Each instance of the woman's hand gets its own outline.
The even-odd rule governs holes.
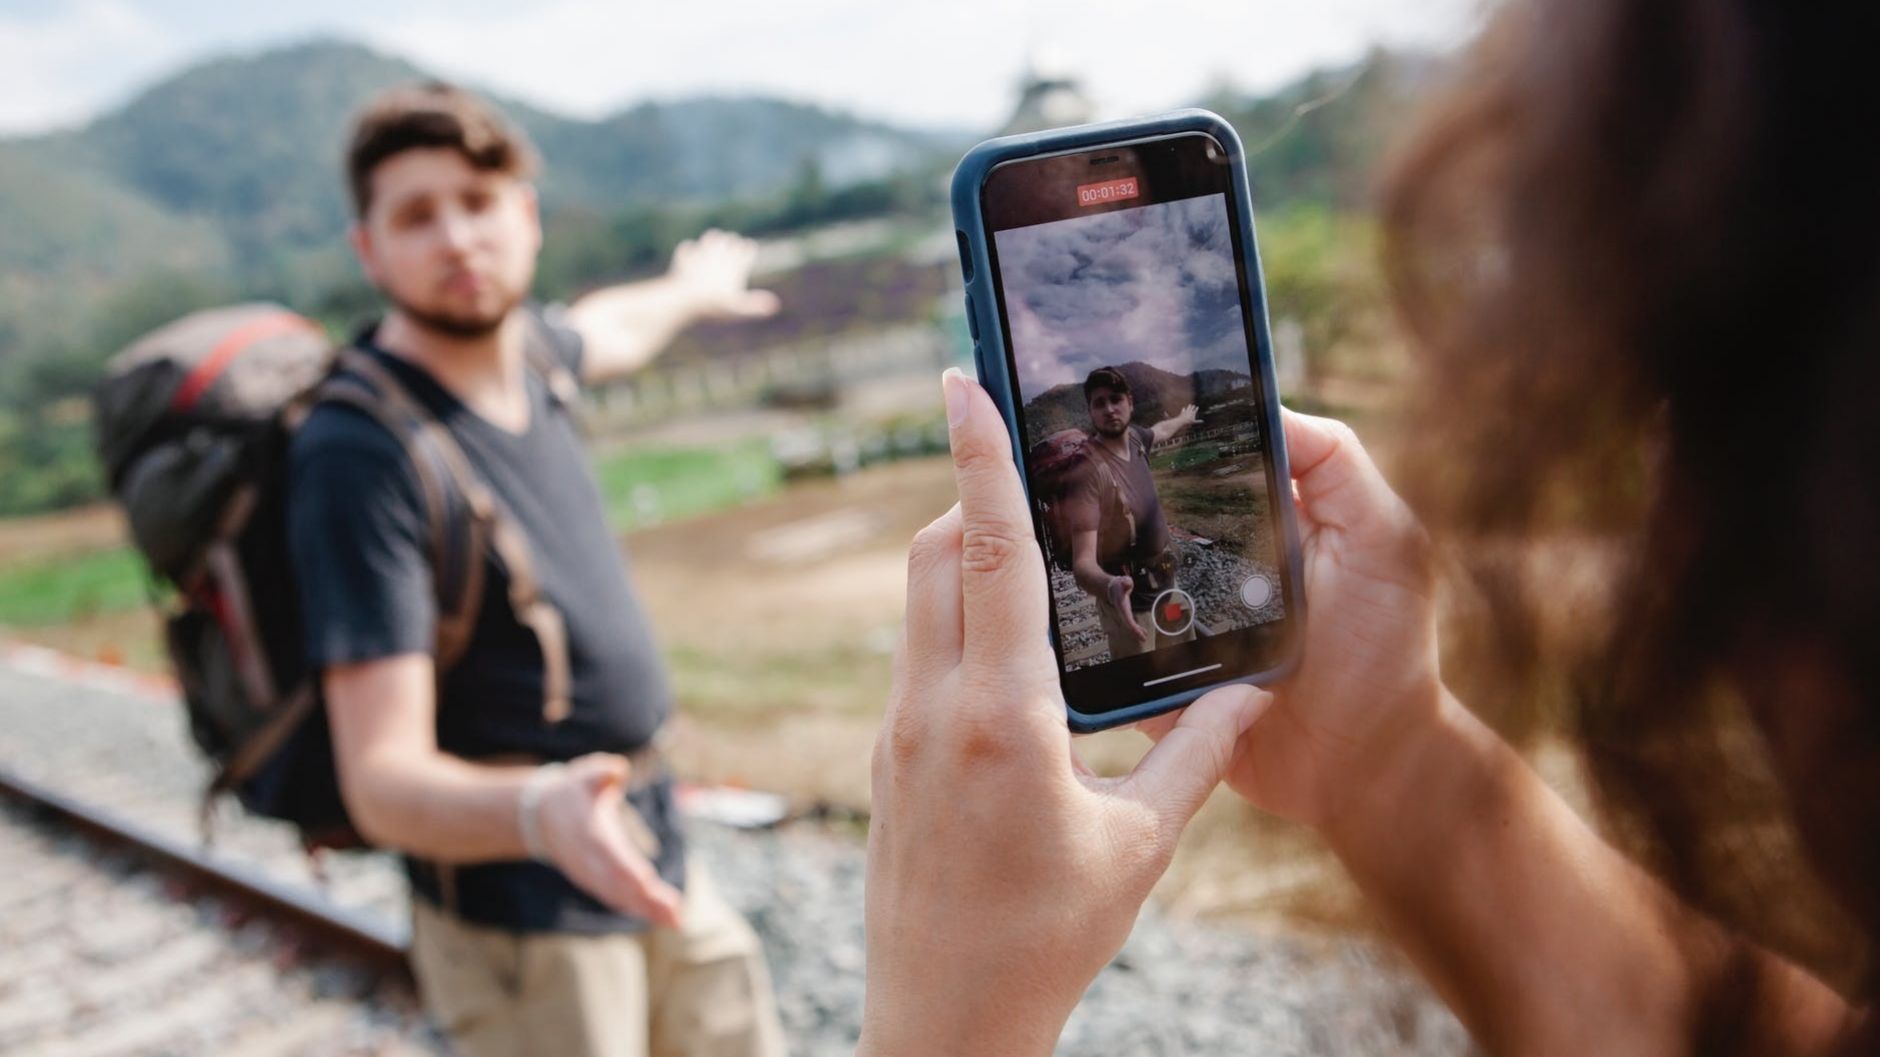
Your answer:
[[[1324,828],[1331,825],[1372,788],[1382,787],[1376,779],[1436,721],[1442,693],[1438,673],[1432,561],[1427,536],[1406,505],[1390,488],[1350,428],[1338,421],[1285,412],[1284,423],[1304,548],[1306,624],[1301,665],[1275,692],[1275,704],[1245,739],[1228,783],[1262,809]],[[1172,725],[1166,716],[1139,724],[1150,737],[1160,737]]]
[[[1048,1054],[1077,999],[1125,940],[1144,900],[1166,867],[1182,829],[1233,762],[1237,740],[1271,697],[1246,686],[1216,691],[1189,707],[1130,776],[1094,778],[1074,756],[1048,633],[1047,580],[1004,426],[985,392],[953,370],[944,379],[960,503],[916,538],[910,557],[907,620],[887,714],[875,748],[867,898],[867,996],[861,1054]]]

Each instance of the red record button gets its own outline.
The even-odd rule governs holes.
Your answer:
[[[1163,592],[1156,598],[1151,611],[1151,618],[1158,632],[1165,636],[1174,637],[1183,635],[1193,626],[1195,615],[1193,599],[1185,592],[1178,588],[1172,588]]]

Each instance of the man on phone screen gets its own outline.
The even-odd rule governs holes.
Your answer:
[[[1179,436],[1198,422],[1196,405],[1187,405],[1180,414],[1147,427],[1134,424],[1134,399],[1128,381],[1118,369],[1105,366],[1092,371],[1082,384],[1093,435],[1088,446],[1091,466],[1063,502],[1071,537],[1071,570],[1079,585],[1095,599],[1112,659],[1144,653],[1162,644],[1191,640],[1194,635],[1192,614],[1171,614],[1175,619],[1158,622],[1153,606],[1176,586],[1179,563],[1149,463],[1152,448]]]

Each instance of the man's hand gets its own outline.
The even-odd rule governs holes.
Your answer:
[[[1112,575],[1096,561],[1096,530],[1092,528],[1079,530],[1072,535],[1072,572],[1078,584],[1100,608],[1107,605],[1117,613],[1122,623],[1129,627],[1140,642],[1147,642],[1149,635],[1135,619],[1129,601],[1134,589],[1134,579],[1126,575]]]
[[[715,229],[677,246],[667,272],[659,278],[604,287],[584,295],[569,307],[566,320],[582,337],[585,350],[581,368],[585,382],[601,382],[639,370],[665,349],[682,329],[703,319],[753,319],[776,314],[781,304],[775,293],[748,288],[757,249],[755,241]]]
[[[535,804],[535,823],[544,850],[553,864],[585,891],[613,909],[672,929],[680,924],[681,895],[659,876],[645,855],[634,845],[620,814],[633,808],[622,799],[629,768],[628,760],[616,755],[598,753],[577,758],[554,775]]]
[[[675,250],[667,274],[698,318],[761,318],[776,314],[781,304],[777,295],[769,291],[749,289],[749,283],[758,248],[756,241],[729,232],[714,229],[681,243]]]
[[[1125,575],[1111,577],[1107,589],[1108,602],[1118,613],[1122,621],[1141,642],[1148,641],[1148,634],[1135,619],[1130,600],[1134,587],[1133,578]]]
[[[1198,405],[1190,404],[1184,407],[1180,413],[1155,424],[1151,430],[1155,443],[1165,442],[1185,432],[1201,421],[1198,416]]]

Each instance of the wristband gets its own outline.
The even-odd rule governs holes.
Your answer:
[[[547,863],[551,858],[542,844],[538,817],[539,802],[547,787],[561,772],[564,765],[560,763],[550,763],[538,767],[530,775],[521,788],[518,807],[518,828],[522,844],[529,858],[536,861]]]

